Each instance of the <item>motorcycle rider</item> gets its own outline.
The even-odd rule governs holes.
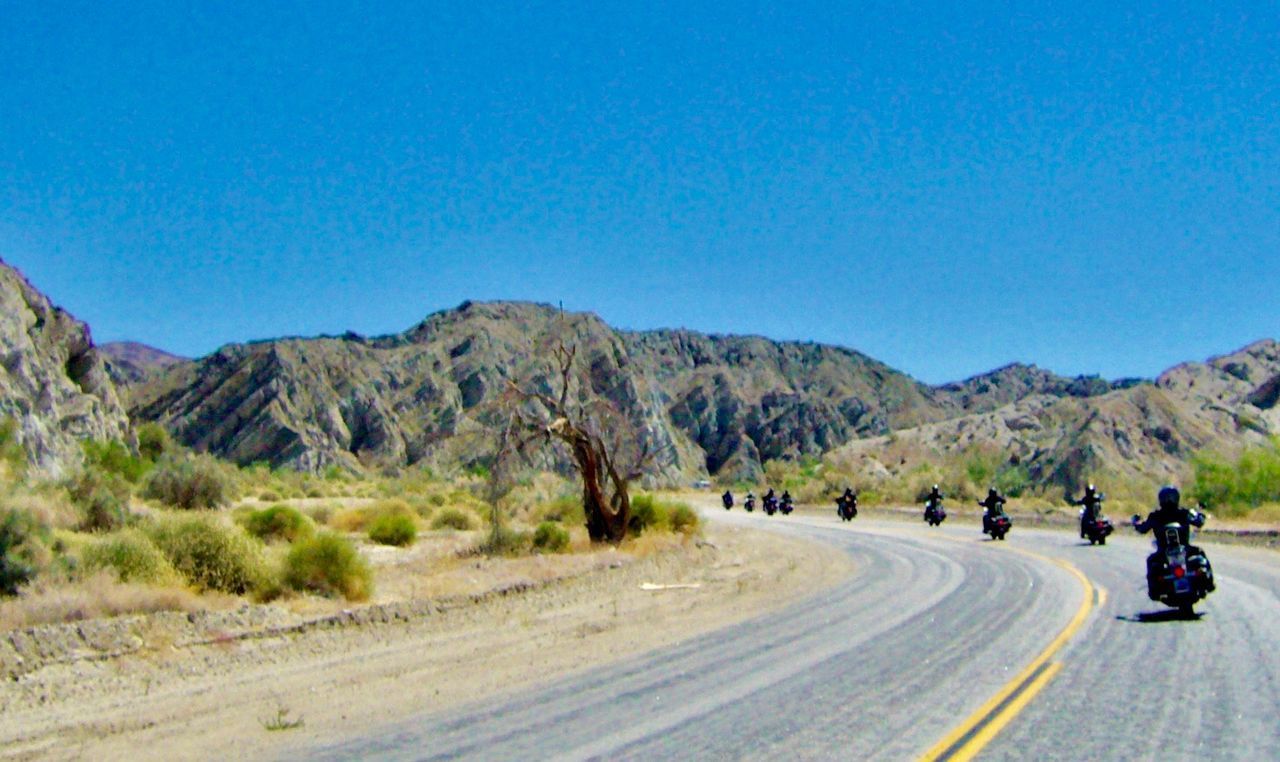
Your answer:
[[[1072,505],[1083,506],[1080,521],[1080,535],[1082,539],[1087,538],[1086,527],[1093,523],[1101,513],[1101,505],[1105,498],[1104,494],[1096,491],[1096,485],[1089,483],[1082,498],[1076,501],[1071,501]]]
[[[767,492],[762,498],[762,506],[776,506],[777,498],[772,487],[770,487]]]
[[[925,499],[925,505],[926,517],[931,509],[935,511],[941,508],[944,497],[941,492],[938,484],[934,484]]]
[[[788,490],[784,490],[784,491],[781,497],[781,502],[784,504],[791,504],[793,499]]]
[[[744,506],[749,510],[753,508],[755,504],[755,497],[753,493],[749,491],[746,497],[744,502]]]
[[[1188,560],[1197,559],[1206,574],[1208,591],[1215,590],[1211,568],[1207,557],[1199,547],[1190,544],[1190,527],[1203,527],[1205,518],[1203,513],[1180,507],[1180,491],[1175,487],[1168,485],[1160,489],[1158,496],[1159,507],[1142,522],[1136,513],[1132,518],[1132,524],[1135,530],[1142,534],[1170,524],[1178,524],[1178,541],[1185,547]],[[1162,532],[1155,532],[1156,551],[1147,558],[1149,584],[1159,573],[1168,541]]]
[[[727,490],[722,496],[722,501],[723,505],[726,509],[730,509],[734,503],[734,499],[731,491]]]
[[[842,511],[850,509],[856,509],[857,505],[857,495],[851,488],[847,487],[842,496],[837,499],[837,507]]]
[[[996,517],[1005,515],[1004,506],[1006,499],[997,491],[995,487],[990,487],[987,495],[985,499],[977,503],[984,508],[983,522],[984,532],[990,531],[991,523]]]

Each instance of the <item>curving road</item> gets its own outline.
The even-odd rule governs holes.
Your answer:
[[[984,759],[1280,759],[1280,568],[1280,555],[1206,543],[1220,584],[1194,621],[1164,619],[1146,596],[1141,574],[1148,543],[1124,536],[1094,549],[1068,533],[1017,529],[1006,543],[985,542],[974,523],[953,518],[942,528],[860,519],[848,525],[824,516],[778,518],[714,511],[714,519],[760,526],[838,545],[856,560],[859,571],[850,583],[801,601],[786,609],[665,650],[553,682],[543,687],[382,728],[340,746],[315,751],[318,758],[449,759],[913,759],[929,753],[960,760],[976,753]]]

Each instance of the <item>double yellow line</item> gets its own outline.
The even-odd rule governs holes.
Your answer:
[[[1084,590],[1083,601],[1070,622],[1034,660],[981,707],[922,756],[922,762],[941,760],[963,761],[971,759],[998,735],[1054,677],[1063,666],[1059,663],[1050,663],[1051,659],[1074,635],[1086,621],[1095,604],[1095,588],[1083,573],[1067,562],[1016,549],[1010,550],[1059,565],[1078,579]],[[1099,606],[1105,598],[1105,593],[1099,590]]]

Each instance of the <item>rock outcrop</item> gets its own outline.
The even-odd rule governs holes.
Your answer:
[[[129,439],[129,422],[100,354],[94,346],[87,326],[53,304],[12,267],[0,261],[0,381],[0,417],[14,419],[18,438],[38,474],[57,477],[81,461],[81,439]]]

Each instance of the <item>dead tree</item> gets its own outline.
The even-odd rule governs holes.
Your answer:
[[[577,349],[560,342],[553,350],[558,369],[559,393],[555,396],[522,387],[520,383],[510,381],[506,397],[511,410],[510,425],[520,432],[515,448],[526,455],[531,447],[560,443],[566,447],[582,480],[584,509],[588,534],[593,542],[619,543],[625,538],[630,518],[629,483],[640,477],[651,457],[649,438],[637,430],[625,416],[605,399],[571,399],[572,378]]]

